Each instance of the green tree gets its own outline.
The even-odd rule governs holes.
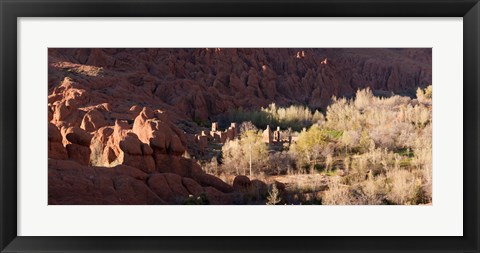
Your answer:
[[[328,142],[328,136],[325,130],[321,129],[321,127],[316,124],[306,130],[302,131],[299,135],[298,139],[292,149],[296,152],[299,158],[299,163],[306,162],[309,166],[312,173],[318,160],[321,156],[323,150]]]

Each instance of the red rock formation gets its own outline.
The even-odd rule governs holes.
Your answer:
[[[199,131],[199,124],[238,107],[248,108],[265,106],[274,101],[277,105],[304,104],[314,107],[325,107],[333,96],[352,95],[356,89],[368,86],[375,91],[392,91],[397,93],[414,94],[417,86],[425,86],[431,83],[431,49],[198,49],[50,49],[48,51],[48,110],[49,204],[179,204],[183,198],[205,192],[212,198],[209,202],[219,204],[232,203],[232,191],[242,188],[238,182],[232,187],[214,176],[205,174],[194,160],[182,157],[187,150],[206,146],[206,137],[223,141],[234,138],[238,131],[234,125],[225,131],[194,137]],[[257,179],[247,183],[262,192],[266,191],[266,185]]]
[[[133,130],[126,120],[117,120],[114,126],[105,126],[93,130],[92,134],[79,127],[64,127],[72,124],[61,121],[55,121],[64,130],[63,137],[58,128],[53,124],[49,122],[49,171],[49,204],[182,204],[185,199],[191,195],[197,196],[204,192],[213,194],[211,203],[217,203],[221,204],[232,203],[233,199],[228,193],[233,190],[230,186],[214,176],[205,174],[196,162],[181,156],[185,150],[182,141],[186,139],[179,129],[175,128],[164,114],[144,108],[138,114],[133,123]],[[135,107],[131,111],[138,111]],[[62,143],[66,143],[66,150]],[[61,161],[68,159],[72,161]],[[101,166],[95,167],[87,165]]]
[[[82,129],[77,127],[71,127],[66,130],[65,134],[65,138],[69,143],[65,145],[68,152],[68,156],[70,160],[73,160],[83,165],[90,165],[90,147],[91,135],[86,132]]]
[[[220,179],[212,175],[207,174],[203,173],[195,173],[194,175],[193,173],[193,178],[203,186],[210,186],[215,188],[221,191],[221,192],[228,193],[233,192],[233,188],[229,185],[224,182]]]
[[[107,125],[107,123],[102,113],[95,109],[88,111],[84,116],[80,127],[85,130],[89,132],[92,132],[102,127]]]
[[[182,180],[183,185],[184,185],[187,190],[191,195],[198,196],[202,193],[204,192],[203,187],[200,185],[194,180],[190,178],[184,177]]]
[[[149,187],[160,197],[166,200],[170,203],[180,203],[188,197],[189,193],[185,188],[182,183],[182,179],[179,175],[170,173],[165,173],[161,174],[153,174],[149,177],[148,182]]]
[[[163,121],[156,117],[151,109],[145,107],[135,119],[132,130],[139,138],[142,142],[149,145],[154,149],[155,153],[166,154],[178,156],[184,154],[185,150],[182,140],[185,142],[185,138],[179,129],[178,129],[169,122],[167,118],[160,113],[159,117],[163,118]]]
[[[282,105],[292,103],[308,104],[313,107],[325,107],[330,101],[332,95],[340,96],[351,95],[359,88],[370,87],[374,90],[409,94],[414,95],[417,86],[425,86],[431,83],[431,49],[388,49],[222,49],[218,54],[214,50],[196,49],[48,49],[51,75],[61,77],[48,79],[57,82],[64,74],[60,75],[59,71],[75,69],[69,76],[79,82],[82,78],[92,89],[92,97],[104,94],[125,99],[133,101],[141,101],[153,107],[176,113],[180,112],[191,119],[206,120],[211,117],[241,106],[247,108],[258,106],[265,106],[272,102]],[[91,64],[88,70],[80,71],[72,67],[80,64]],[[69,66],[58,62],[72,62]],[[328,64],[320,64],[326,60]],[[297,51],[301,57],[297,58]]]
[[[203,193],[207,194],[211,204],[232,204],[234,200],[233,195],[224,193],[210,186],[204,188],[190,178],[182,177],[176,174],[168,173],[154,173],[150,175],[134,167],[123,165],[118,165],[112,168],[101,167],[83,166],[74,161],[64,160],[49,159],[48,168],[48,185],[49,205],[55,205],[66,204],[70,205],[101,204],[105,205],[116,204],[137,204],[141,205],[154,204],[182,204],[189,195],[198,196]]]
[[[155,165],[153,157],[153,150],[148,144],[142,143],[129,127],[128,123],[124,121],[117,121],[114,127],[108,127],[99,129],[94,135],[91,146],[92,154],[90,158],[93,164],[99,166],[105,166],[110,167],[119,164],[123,164],[135,167],[147,172],[151,172],[155,170]]]
[[[122,165],[112,168],[93,167],[83,166],[73,161],[50,159],[48,165],[49,170],[48,177],[48,186],[49,204],[53,205],[60,204],[65,204],[72,205],[79,204],[83,205],[88,204],[167,204],[167,202],[158,197],[144,182],[146,176],[147,175],[135,168]]]
[[[62,143],[62,137],[59,130],[58,130],[56,126],[50,123],[48,123],[48,157],[53,159],[57,159],[64,160],[68,159],[68,154],[65,148]]]
[[[233,183],[233,187],[234,191],[239,192],[246,192],[250,186],[251,185],[250,180],[247,176],[241,175],[235,177]]]
[[[230,194],[226,194],[220,191],[213,187],[205,187],[204,189],[208,197],[208,199],[210,202],[210,204],[217,205],[225,205],[232,204],[234,201],[234,196]]]

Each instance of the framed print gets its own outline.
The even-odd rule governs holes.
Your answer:
[[[1,143],[1,252],[52,251],[250,251],[254,252],[273,251],[354,252],[362,251],[419,252],[478,252],[479,227],[478,218],[478,133],[479,1],[308,1],[304,2],[168,1],[1,1]]]

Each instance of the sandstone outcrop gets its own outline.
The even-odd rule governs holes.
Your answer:
[[[140,110],[135,107],[128,111],[139,113],[131,124],[126,120],[116,120],[113,126],[102,126],[85,129],[75,126],[65,127],[71,124],[62,120],[56,122],[63,132],[63,137],[57,125],[49,123],[49,204],[183,204],[188,197],[207,194],[210,204],[231,204],[234,200],[231,194],[233,188],[216,177],[204,173],[198,164],[193,160],[182,157],[185,150],[184,143],[186,139],[183,133],[170,122],[168,118],[159,111],[155,112],[146,107]]]
[[[306,103],[313,107],[325,107],[329,103],[332,96],[351,96],[359,88],[370,87],[375,91],[389,91],[397,93],[414,95],[418,86],[424,87],[431,83],[431,49],[277,49],[273,48],[263,49],[240,48],[222,49],[218,50],[203,49],[49,49],[52,73],[59,69],[74,69],[73,73],[83,79],[90,76],[89,83],[101,83],[95,81],[94,68],[102,68],[102,85],[89,85],[96,88],[92,93],[102,93],[102,89],[109,89],[104,93],[126,94],[119,96],[134,97],[144,96],[144,101],[157,105],[155,107],[167,110],[173,108],[192,119],[205,120],[234,108],[241,107],[265,106],[272,102],[282,105],[294,103]],[[72,67],[80,64],[91,64],[89,68],[81,71]],[[126,73],[124,79],[120,80],[117,73]],[[68,114],[68,110],[63,110],[61,115]],[[71,62],[71,65],[63,64],[58,62]],[[296,57],[299,52],[302,57]],[[320,64],[327,59],[326,64]]]
[[[193,179],[184,177],[183,179],[182,177],[182,182],[186,189],[191,195],[198,196],[202,193],[204,192],[203,187],[194,180]]]
[[[235,177],[233,183],[233,187],[234,191],[239,192],[246,192],[251,185],[250,179],[246,176],[240,175]]]
[[[134,167],[123,165],[118,165],[112,168],[89,166],[85,166],[70,160],[65,160],[49,159],[48,168],[48,178],[49,182],[48,186],[49,204],[54,205],[60,204],[77,205],[75,204],[84,205],[137,204],[141,205],[156,204],[182,204],[190,195],[197,196],[203,193],[206,193],[211,204],[232,204],[234,200],[233,195],[224,193],[211,186],[205,187],[200,186],[195,180],[170,173],[154,173],[150,175]]]
[[[185,152],[184,141],[185,143],[185,138],[180,130],[171,124],[165,116],[163,116],[161,112],[157,112],[157,117],[151,109],[145,107],[135,119],[133,126],[132,132],[136,134],[142,142],[149,145],[154,149],[155,153],[166,154],[177,156],[181,156]],[[164,119],[162,121],[158,118]]]
[[[93,132],[98,129],[107,125],[107,123],[102,113],[95,109],[88,111],[84,116],[80,127],[85,130],[89,132]]]
[[[159,198],[144,182],[145,175],[136,168],[120,165],[114,168],[107,168],[83,166],[74,161],[50,159],[48,165],[49,170],[48,177],[49,182],[48,186],[49,204],[65,204],[72,205],[79,204],[83,205],[94,204],[167,204],[167,202]]]
[[[65,134],[65,138],[67,142],[66,147],[68,154],[69,159],[77,162],[83,165],[89,165],[90,157],[90,144],[91,138],[90,134],[86,132],[82,129],[77,127],[71,127],[66,130]]]
[[[68,159],[68,155],[67,151],[63,145],[62,142],[62,137],[60,133],[60,132],[56,126],[50,123],[48,123],[48,157],[53,159],[57,159],[64,160]]]

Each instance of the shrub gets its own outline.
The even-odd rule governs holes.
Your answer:
[[[184,205],[208,205],[209,203],[207,193],[203,192],[198,197],[192,196],[194,195],[189,195],[183,202]]]
[[[268,192],[267,201],[266,205],[275,205],[281,202],[280,192],[277,187],[275,183],[273,183],[271,187],[271,191]]]
[[[379,176],[377,177],[373,177],[368,179],[361,183],[362,191],[362,196],[360,200],[359,204],[366,205],[377,205],[385,203],[385,198],[387,190],[386,178],[383,176]]]
[[[387,198],[392,202],[396,204],[407,205],[418,204],[418,196],[421,189],[421,180],[412,173],[406,170],[392,170],[387,172],[387,176],[389,183],[389,191],[387,194]]]
[[[327,205],[345,205],[352,204],[353,202],[349,192],[349,186],[341,183],[341,178],[337,176],[333,176],[335,177],[332,177],[328,185],[329,189],[325,191],[324,196],[322,199],[322,204]]]
[[[268,169],[266,172],[269,174],[285,174],[289,171],[293,171],[292,170],[295,166],[295,157],[289,152],[284,151],[282,152],[275,152],[269,155]]]
[[[367,87],[368,88],[357,91],[356,96],[354,102],[355,107],[361,111],[363,111],[363,110],[371,105],[373,101],[373,94],[371,90]]]

